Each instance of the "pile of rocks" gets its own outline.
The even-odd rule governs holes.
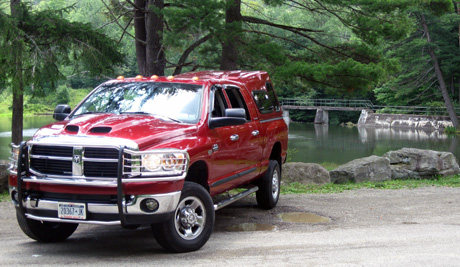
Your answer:
[[[437,176],[447,176],[460,173],[460,168],[454,155],[449,152],[443,152],[410,148],[404,148],[396,151],[390,151],[386,153],[381,157],[377,156],[372,156],[353,160],[329,172],[319,165],[310,163],[288,163],[283,166],[283,178],[284,182],[300,182],[304,184],[323,184],[331,182],[336,183],[342,183],[350,181],[354,182],[375,181],[385,181],[395,179],[416,178],[429,178]]]

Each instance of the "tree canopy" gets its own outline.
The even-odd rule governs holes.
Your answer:
[[[93,77],[109,74],[116,65],[118,74],[169,75],[189,71],[211,69],[234,69],[265,70],[270,72],[280,96],[307,95],[311,97],[344,98],[368,98],[381,104],[394,105],[423,105],[444,106],[455,96],[454,106],[460,101],[460,76],[456,71],[459,59],[459,16],[456,11],[459,3],[449,0],[214,0],[83,0],[77,1],[51,0],[34,0],[15,15],[7,12],[7,2],[0,2],[0,60],[10,64],[2,64],[0,83],[16,89],[15,83],[21,79],[27,94],[41,95],[46,94],[66,77],[71,87],[88,87],[96,84]],[[17,58],[23,59],[20,74],[24,76],[17,80]],[[440,80],[444,80],[446,90],[442,90]],[[439,71],[435,69],[434,61],[438,61]],[[422,15],[425,19],[426,28],[422,22]],[[20,0],[10,0],[10,5]]]
[[[94,29],[88,24],[79,22],[71,22],[65,19],[60,15],[67,10],[35,10],[30,6],[18,0],[11,0],[9,14],[0,8],[0,81],[13,90],[13,143],[19,143],[22,139],[23,95],[25,91],[35,95],[44,95],[56,87],[58,81],[64,78],[61,69],[64,65],[79,63],[90,73],[94,75],[100,75],[110,72],[114,65],[123,61],[123,56],[118,51],[117,47],[113,41],[101,32]]]

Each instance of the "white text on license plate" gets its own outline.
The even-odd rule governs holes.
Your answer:
[[[72,219],[86,219],[86,209],[85,204],[77,203],[58,202],[58,216],[59,218]]]

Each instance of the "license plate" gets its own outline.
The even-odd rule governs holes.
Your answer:
[[[62,202],[58,203],[58,216],[59,218],[70,219],[78,219],[82,220],[86,219],[86,208],[85,204],[77,203],[73,203]]]

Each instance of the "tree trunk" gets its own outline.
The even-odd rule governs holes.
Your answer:
[[[164,76],[164,70],[166,66],[166,60],[163,47],[163,25],[164,23],[163,16],[157,13],[156,10],[162,10],[164,7],[164,0],[148,0],[147,12],[146,27],[146,63],[147,61],[145,76],[149,76],[153,75]]]
[[[234,70],[238,69],[238,51],[237,47],[239,38],[239,35],[241,31],[241,24],[242,19],[241,12],[241,0],[226,0],[229,5],[226,10],[226,35],[223,39],[221,60],[220,69],[223,70]]]
[[[154,75],[164,76],[164,72],[166,65],[166,60],[163,45],[163,37],[164,21],[163,16],[159,15],[157,11],[164,9],[164,0],[135,0],[134,4],[136,7],[134,22],[136,43],[136,55],[139,72],[139,74],[147,77],[156,74]]]
[[[12,126],[12,142],[15,144],[19,144],[23,139],[23,99],[24,85],[23,80],[22,47],[22,42],[17,35],[16,38],[13,42],[13,55],[16,69],[15,73],[13,77],[12,86],[13,95]],[[10,0],[10,7],[12,17],[18,18],[20,14],[20,8],[21,0]]]
[[[135,39],[136,54],[138,69],[140,74],[145,76],[146,70],[146,22],[145,24],[146,19],[146,15],[144,11],[144,7],[146,6],[146,0],[135,0],[135,4],[137,8],[136,8],[134,16]]]
[[[452,122],[454,127],[458,129],[459,123],[458,117],[455,111],[450,98],[448,92],[442,72],[439,65],[438,59],[432,47],[428,45],[427,49],[433,63],[440,90],[442,94],[449,116]],[[425,34],[428,43],[432,43],[429,32],[428,26],[424,15],[420,13],[420,22]]]

